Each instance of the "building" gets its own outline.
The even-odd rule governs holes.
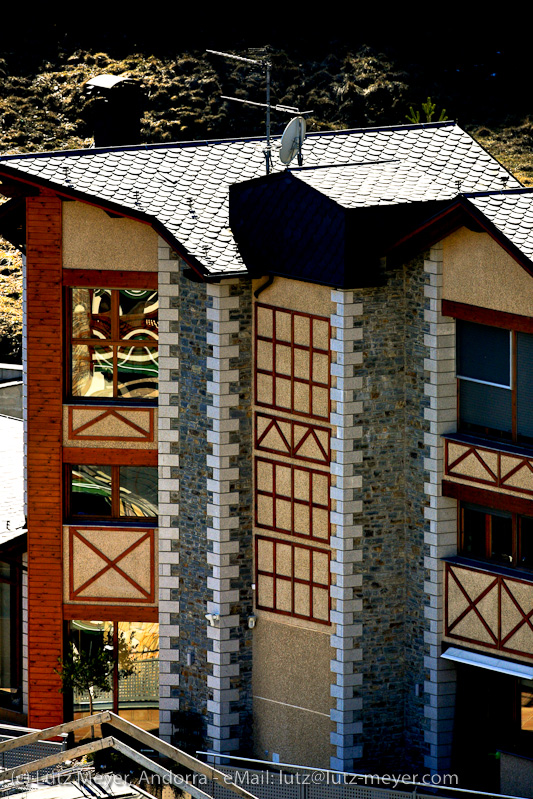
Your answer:
[[[265,177],[262,139],[150,145],[11,156],[0,159],[3,228],[25,252],[29,650],[29,724],[47,726],[73,710],[64,708],[56,666],[70,635],[79,646],[112,646],[116,659],[115,691],[105,700],[137,722],[190,747],[342,769],[411,767],[439,772],[482,765],[498,749],[518,755],[528,748],[533,674],[533,500],[533,424],[529,419],[533,349],[533,196],[453,122],[310,134],[303,147],[303,168],[277,169]],[[136,662],[137,688],[121,675],[121,658],[126,651]],[[159,661],[159,711],[146,682]],[[473,742],[467,764],[459,762],[463,736]],[[83,697],[74,697],[74,711],[84,712]]]

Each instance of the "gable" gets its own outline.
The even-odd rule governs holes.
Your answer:
[[[520,265],[487,233],[475,233],[463,227],[445,238],[443,242],[443,299],[503,312],[533,317],[533,277]]]
[[[99,208],[80,202],[62,202],[63,268],[111,270],[157,271],[157,257],[158,235],[149,225],[122,217],[112,217]]]

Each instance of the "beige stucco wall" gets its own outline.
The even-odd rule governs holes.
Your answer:
[[[158,237],[156,233],[149,225],[123,218],[112,218],[102,210],[80,202],[64,202],[62,208],[63,242],[63,267],[81,269],[148,271],[157,272],[157,255]]]
[[[529,316],[533,315],[533,278],[486,233],[475,233],[462,228],[444,239],[443,298],[449,300],[505,312]]]
[[[255,756],[271,761],[273,753],[278,754],[281,761],[327,767],[334,748],[327,743],[333,727],[329,717],[331,705],[329,686],[331,679],[329,662],[335,655],[330,646],[330,630],[328,626],[322,631],[309,629],[310,625],[298,626],[298,620],[291,619],[284,623],[263,615],[258,620],[253,639],[253,689]]]
[[[257,302],[312,314],[327,316],[335,312],[336,305],[331,302],[331,290],[327,287],[279,277],[275,277],[274,282],[259,295]],[[265,283],[265,278],[252,281],[252,287],[254,292]]]
[[[331,626],[258,608],[253,641],[253,703],[255,752],[257,757],[270,760],[275,753],[281,761],[328,767],[335,749],[329,743],[334,726],[330,719],[331,702],[330,689],[332,678],[330,663],[335,654],[330,645]],[[313,502],[327,504],[329,463],[306,462],[289,456],[273,432],[267,445],[280,452],[255,451],[258,461],[258,476],[267,492],[272,468],[264,460],[276,463],[277,489],[287,497],[293,496],[305,501],[309,500],[309,478],[305,470],[311,469],[324,475],[324,479],[316,477],[313,489]],[[279,308],[329,318],[336,309],[329,288],[276,277],[254,302]],[[282,377],[278,380],[277,397],[282,410],[256,405],[255,411],[279,419],[283,434],[290,440],[290,420],[320,428],[321,441],[327,452],[327,430],[329,423],[326,389],[315,389],[317,396],[313,398],[313,412],[324,418],[314,419],[285,409],[283,399],[285,389]],[[255,534],[291,544],[317,547],[327,552],[329,543],[296,536],[266,528],[255,527]],[[295,316],[294,329],[295,341],[304,347],[309,345],[310,328],[304,318]],[[268,370],[272,365],[272,344],[258,341],[258,367]],[[314,329],[314,346],[323,349],[329,348],[328,327],[319,322]],[[304,349],[295,354],[295,376],[307,378],[309,358]],[[326,382],[329,367],[327,355],[315,357],[314,378]],[[289,503],[277,502],[277,527],[289,530]],[[288,342],[291,337],[290,323],[280,314],[277,323],[278,338]],[[278,369],[282,375],[291,373],[289,348],[284,363],[282,343],[276,356]],[[270,312],[263,311],[258,322],[260,331],[266,338],[272,334]],[[258,391],[265,402],[270,395],[269,378],[258,374]],[[268,525],[271,503],[262,496],[259,511],[259,521]],[[321,514],[327,516],[327,510],[313,509],[313,529],[321,529]],[[304,615],[307,611],[295,593],[295,610]],[[283,546],[278,551],[278,568],[283,572]],[[309,455],[316,457],[318,450],[309,438]],[[308,506],[296,506],[295,519],[300,511],[308,515]],[[267,591],[262,585],[263,604],[267,604]],[[266,281],[252,281],[254,291]],[[301,409],[304,414],[309,413],[309,400]],[[327,618],[327,588],[324,592],[325,614]],[[300,410],[298,399],[295,395],[295,409]],[[298,428],[298,435],[303,435],[304,428]],[[292,478],[290,466],[296,467]],[[327,573],[323,578],[327,587]]]

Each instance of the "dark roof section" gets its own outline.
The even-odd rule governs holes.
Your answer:
[[[349,205],[351,194],[342,205],[300,179],[298,175],[288,170],[283,173],[232,186],[230,190],[230,225],[243,259],[252,275],[273,274],[343,288],[351,288],[376,285],[384,279],[380,259],[405,233],[418,228],[426,219],[449,206],[450,198],[422,202],[389,203],[369,206]]]
[[[207,278],[246,273],[246,267],[229,225],[229,186],[264,176],[264,138],[243,139],[141,146],[8,156],[0,159],[0,175],[51,188],[61,193],[149,223],[193,266]],[[324,198],[317,202],[317,209],[327,202],[346,210],[433,202],[450,201],[460,192],[482,192],[521,187],[519,183],[479,145],[453,122],[308,134],[303,147],[304,168],[290,171],[292,178]],[[274,167],[274,173],[285,173],[280,163]],[[314,274],[305,279],[323,280],[323,276]],[[308,221],[305,213],[300,220],[305,226]]]

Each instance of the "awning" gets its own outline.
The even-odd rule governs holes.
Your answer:
[[[506,674],[524,679],[533,680],[533,666],[528,666],[524,664],[500,659],[486,655],[476,651],[469,651],[450,646],[441,656],[445,659],[451,660],[456,662],[491,670],[499,673]]]

